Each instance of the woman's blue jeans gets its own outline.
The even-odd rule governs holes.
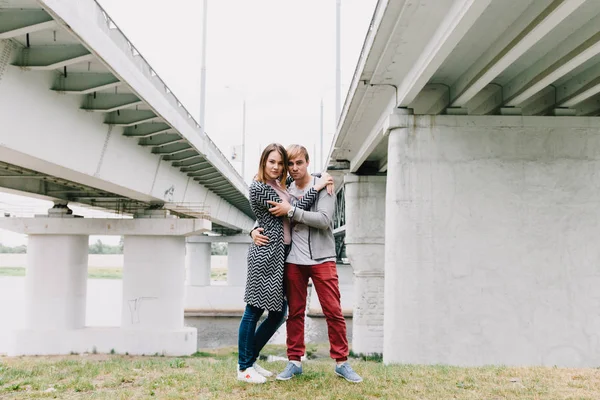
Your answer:
[[[283,323],[287,314],[287,303],[284,302],[283,311],[269,311],[266,319],[256,328],[258,322],[265,310],[251,305],[247,304],[239,328],[239,337],[238,341],[239,355],[238,361],[240,370],[242,371],[252,366],[256,361],[262,349],[278,329]]]

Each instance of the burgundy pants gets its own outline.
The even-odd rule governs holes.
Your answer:
[[[331,357],[337,361],[346,361],[349,353],[348,343],[346,335],[346,323],[342,314],[337,271],[335,261],[309,266],[305,266],[288,263],[285,264],[285,284],[289,310],[288,318],[286,323],[287,333],[287,354],[289,360],[299,361],[305,353],[304,329],[308,282],[308,278],[311,278],[319,299],[327,324]]]

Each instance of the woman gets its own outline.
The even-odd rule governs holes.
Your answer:
[[[285,315],[285,307],[283,281],[284,261],[291,242],[290,219],[273,216],[269,211],[270,206],[267,201],[281,202],[282,199],[290,202],[290,198],[286,190],[287,167],[288,159],[285,149],[279,144],[274,143],[267,146],[261,155],[258,173],[250,187],[250,204],[260,227],[264,228],[263,233],[271,238],[267,245],[257,246],[252,242],[248,254],[248,273],[244,299],[247,304],[240,324],[238,345],[239,351],[238,380],[254,383],[264,383],[272,373],[259,366],[256,361],[261,350],[283,322]],[[333,180],[327,173],[303,197],[295,206],[307,210],[316,199],[319,191]],[[256,328],[257,323],[265,310],[269,311],[267,318]]]

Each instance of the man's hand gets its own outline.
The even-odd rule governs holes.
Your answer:
[[[265,230],[264,229],[259,227],[255,229],[251,232],[251,236],[253,241],[255,245],[260,246],[268,244],[269,240],[269,238],[261,233]]]
[[[269,212],[273,215],[280,217],[281,216],[286,216],[288,211],[292,208],[291,204],[284,200],[280,203],[272,201],[268,201],[266,202],[274,207],[269,208]]]

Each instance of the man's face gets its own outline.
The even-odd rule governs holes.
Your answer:
[[[288,171],[292,178],[296,181],[304,179],[307,174],[307,169],[309,164],[306,160],[302,154],[297,157],[289,159],[288,164]]]

